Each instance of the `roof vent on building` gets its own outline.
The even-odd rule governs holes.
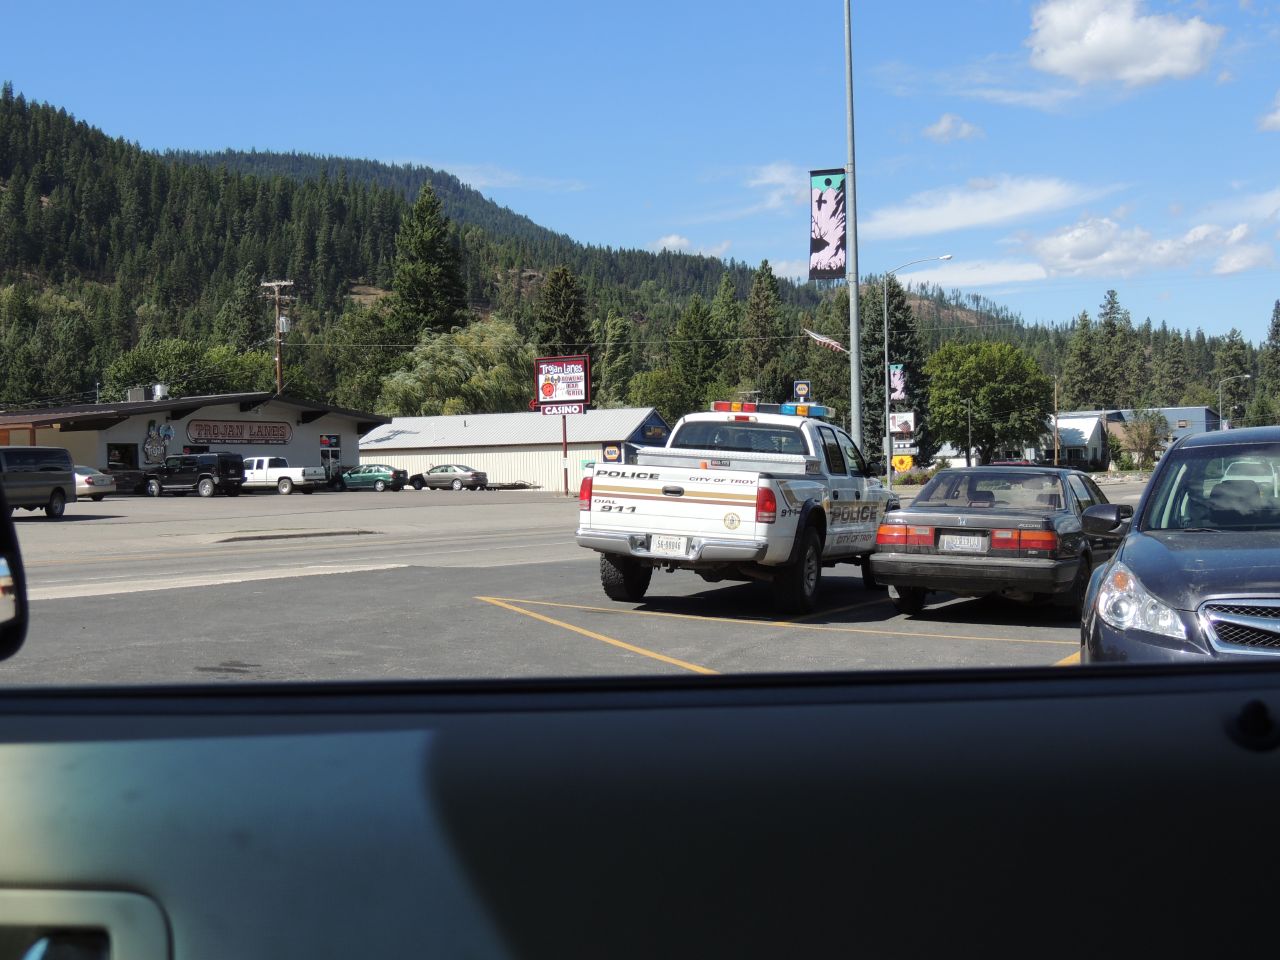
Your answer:
[[[161,383],[154,384],[153,393],[153,400],[162,400],[168,398],[169,389],[167,384]]]
[[[142,387],[132,387],[127,390],[126,400],[131,403],[136,402],[144,402],[146,399],[146,389]]]

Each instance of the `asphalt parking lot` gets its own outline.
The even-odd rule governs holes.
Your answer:
[[[757,584],[708,584],[690,573],[656,573],[644,603],[614,603],[599,588],[597,556],[575,544],[576,500],[540,492],[406,492],[323,492],[311,497],[256,494],[227,499],[115,497],[72,505],[61,523],[20,511],[14,516],[28,571],[33,620],[25,649],[0,667],[0,684],[165,683],[244,681],[666,675],[1070,664],[1078,649],[1078,627],[1072,615],[1053,607],[939,596],[915,619],[897,616],[884,591],[865,591],[855,566],[827,570],[820,611],[803,617],[778,617],[768,588]],[[1106,486],[1111,499],[1135,503],[1141,483]]]

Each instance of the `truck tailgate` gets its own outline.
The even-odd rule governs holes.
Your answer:
[[[581,526],[595,530],[710,537],[723,540],[755,540],[765,533],[756,529],[755,510],[759,475],[755,473],[691,468],[630,466],[618,467],[599,465],[590,471],[592,490],[590,511],[582,514]]]

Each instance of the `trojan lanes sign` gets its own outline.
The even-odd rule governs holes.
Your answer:
[[[586,405],[590,403],[590,358],[584,355],[560,357],[544,357],[535,359],[535,400],[541,407],[550,404],[561,405],[565,404],[582,406],[583,410],[562,412],[584,412]]]
[[[188,440],[195,444],[283,445],[289,443],[292,438],[292,426],[286,422],[266,421],[192,420],[187,423],[186,431]]]

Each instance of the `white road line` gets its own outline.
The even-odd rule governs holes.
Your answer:
[[[408,563],[335,566],[316,565],[277,570],[241,571],[185,577],[174,577],[158,580],[98,582],[49,587],[33,587],[28,590],[28,600],[36,601],[125,594],[198,587],[226,585],[247,582],[349,573],[362,573],[406,568]]]

